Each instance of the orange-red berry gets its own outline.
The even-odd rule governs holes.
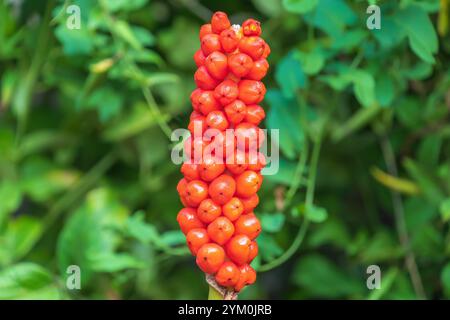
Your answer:
[[[218,204],[223,205],[229,201],[233,196],[235,192],[236,188],[236,183],[234,179],[230,175],[223,174],[215,179],[210,183],[208,191],[211,198]]]
[[[229,261],[225,261],[222,265],[217,272],[215,278],[217,283],[222,286],[227,287],[231,287],[237,284],[238,281],[241,273],[239,268],[233,263]]]
[[[204,64],[207,70],[211,76],[219,80],[221,80],[225,78],[228,72],[228,64],[226,55],[218,51],[215,51],[208,55],[204,61]]]
[[[256,280],[256,272],[250,265],[246,264],[241,266],[240,267],[240,276],[238,281],[234,288],[237,292],[241,291],[245,286],[253,284]]]
[[[230,28],[231,24],[226,13],[219,11],[214,13],[211,19],[211,21],[212,31],[217,34],[219,34],[223,31],[229,28]]]
[[[236,234],[242,234],[247,236],[252,240],[253,240],[258,236],[261,231],[261,226],[259,221],[257,217],[252,213],[248,213],[248,214],[241,215],[237,221],[236,219],[235,226],[235,230]]]
[[[227,203],[223,205],[222,210],[224,216],[228,218],[232,222],[238,219],[243,212],[244,211],[244,207],[240,199],[236,197],[232,197]]]
[[[186,241],[190,251],[191,251],[192,255],[196,256],[198,251],[200,248],[202,246],[210,241],[207,232],[207,230],[203,228],[194,228],[189,231],[186,235]]]
[[[228,218],[224,217],[219,217],[212,222],[208,225],[207,230],[209,237],[215,242],[220,245],[224,245],[234,234],[235,228],[232,222]]]
[[[184,208],[179,211],[179,212],[177,216],[177,220],[181,229],[184,234],[186,234],[191,230],[197,228],[203,228],[204,224],[200,221],[196,215],[195,209],[189,208]]]
[[[225,255],[224,251],[222,247],[216,244],[212,243],[203,244],[199,249],[197,253],[196,262],[200,269],[206,273],[211,274],[215,274],[223,264],[225,259]]]
[[[220,103],[223,106],[227,105],[231,103],[237,98],[239,93],[238,89],[238,85],[233,81],[229,79],[225,80],[216,87],[214,91],[214,96]]]
[[[246,76],[252,69],[254,64],[252,58],[248,55],[244,53],[235,53],[231,55],[230,55],[228,59],[228,67],[233,74],[239,78],[242,77]]]
[[[206,199],[202,201],[197,209],[197,216],[202,222],[206,223],[210,223],[216,219],[220,216],[222,212],[222,208],[213,201],[214,200],[208,199]]]

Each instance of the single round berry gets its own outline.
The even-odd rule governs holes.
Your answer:
[[[271,51],[270,46],[266,43],[265,42],[264,51],[262,57],[264,59],[268,59],[266,58],[270,55]]]
[[[227,105],[226,105],[224,109],[228,119],[232,124],[236,125],[240,123],[246,117],[247,111],[246,105],[241,101],[239,100],[234,100],[233,102]]]
[[[203,161],[199,166],[199,175],[202,180],[207,181],[211,181],[215,179],[224,172],[225,168],[225,164],[214,157],[212,156],[208,156],[203,159]]]
[[[228,130],[224,131],[218,131],[216,135],[213,138],[210,144],[211,147],[214,148],[216,157],[220,157],[220,156],[226,159],[226,157],[230,154],[232,154],[236,146],[236,139],[233,133]]]
[[[256,272],[250,265],[246,264],[239,267],[240,271],[240,275],[239,279],[234,288],[236,292],[238,292],[242,290],[245,286],[253,284],[256,280]]]
[[[226,13],[219,11],[214,13],[211,19],[211,24],[213,33],[219,34],[224,30],[230,28],[231,24]]]
[[[247,122],[255,125],[259,125],[261,121],[265,118],[265,112],[263,108],[261,106],[257,105],[250,105],[246,107],[245,121]]]
[[[206,116],[212,111],[218,110],[220,109],[220,105],[219,104],[216,100],[214,96],[214,92],[212,91],[202,91],[204,92],[200,93],[197,99],[197,103],[198,109],[202,114]]]
[[[202,271],[209,274],[215,274],[219,270],[220,266],[224,263],[225,255],[224,251],[222,247],[216,244],[212,243],[203,244],[199,249],[197,253],[196,262]]]
[[[197,66],[198,67],[203,66],[206,58],[201,49],[200,49],[196,51],[194,55],[194,60]]]
[[[197,209],[197,216],[202,222],[206,223],[210,223],[216,219],[221,215],[222,211],[221,207],[214,202],[214,201],[210,199],[206,199],[202,201]]]
[[[229,123],[226,116],[225,115],[222,111],[212,111],[207,115],[206,120],[206,124],[208,127],[223,131],[228,128],[229,124]]]
[[[236,184],[234,178],[228,175],[223,174],[212,181],[209,186],[208,192],[211,198],[218,204],[223,205],[229,201],[233,196],[235,192],[236,188]]]
[[[243,205],[244,209],[244,214],[252,212],[256,208],[259,203],[259,196],[256,194],[253,195],[247,198],[243,198],[241,197],[240,199]]]
[[[219,217],[212,222],[208,225],[207,230],[209,237],[215,242],[220,245],[224,245],[234,234],[235,228],[232,222],[228,218],[224,217]]]
[[[179,194],[184,196],[186,188],[188,183],[187,179],[183,178],[178,182],[177,187],[177,191]]]
[[[232,73],[238,77],[243,77],[247,75],[252,69],[254,64],[252,58],[248,55],[244,53],[234,53],[229,56],[228,61],[228,67]]]
[[[225,80],[217,86],[214,91],[214,96],[217,101],[223,106],[227,105],[233,102],[237,98],[239,93],[238,89],[238,85],[234,81],[230,80]]]
[[[252,67],[246,76],[247,79],[256,80],[261,80],[266,75],[269,68],[269,64],[268,64],[267,60],[262,58],[258,60],[253,63]]]
[[[253,80],[241,80],[238,85],[239,93],[238,98],[248,105],[253,104],[257,104],[262,101],[266,93],[266,89],[263,83],[259,81]]]
[[[264,40],[257,36],[246,36],[241,39],[238,46],[240,51],[244,53],[249,55],[254,61],[260,59],[262,56],[264,52],[265,48],[266,45]]]
[[[243,212],[244,211],[244,207],[240,199],[236,197],[232,197],[224,206],[223,204],[222,211],[224,216],[228,218],[232,222],[238,219]]]
[[[199,104],[198,100],[200,96],[204,91],[203,89],[197,88],[191,93],[190,97],[191,103],[193,107],[194,111],[199,111],[199,107],[198,109]]]
[[[260,22],[253,19],[248,19],[244,21],[242,25],[243,34],[246,36],[259,36],[261,33],[261,29]]]
[[[201,50],[202,50],[205,57],[215,51],[221,51],[221,46],[219,38],[220,37],[216,34],[205,34],[201,39]]]
[[[253,213],[248,213],[250,214],[245,214],[240,216],[235,222],[235,230],[236,234],[241,234],[246,235],[252,240],[253,240],[258,236],[261,231],[261,227],[260,223],[258,219]]]
[[[240,150],[236,150],[236,152],[231,156],[227,157],[226,166],[227,169],[232,173],[236,175],[243,173],[248,167],[248,161],[245,153],[244,152]]]
[[[222,31],[220,34],[219,41],[220,39],[221,46],[226,53],[230,53],[236,50],[237,47],[239,42],[238,38],[234,29],[230,28],[229,29]]]
[[[200,66],[197,70],[194,75],[194,79],[198,87],[205,90],[211,90],[215,88],[219,83],[219,81],[211,76],[208,72],[205,66]]]
[[[215,78],[219,80],[221,80],[225,78],[228,72],[228,64],[226,55],[218,51],[215,51],[208,55],[204,61],[204,64],[210,75]]]
[[[194,228],[196,229],[191,229],[186,235],[186,241],[190,251],[191,251],[192,255],[196,256],[198,251],[200,247],[209,242],[210,242],[209,237],[207,233],[207,230],[203,228]]]
[[[212,28],[210,23],[209,23],[201,26],[199,34],[199,38],[201,41],[203,37],[208,34],[212,34],[213,33]]]
[[[240,271],[238,267],[233,263],[229,261],[225,261],[222,265],[217,272],[215,278],[217,283],[222,286],[227,287],[231,287],[237,284],[238,281],[240,276]]]
[[[232,237],[227,243],[225,248],[227,256],[236,264],[240,265],[248,263],[250,254],[250,247],[252,243],[251,239],[247,235],[243,234],[239,234]]]
[[[208,145],[208,142],[199,137],[189,136],[184,143],[184,151],[187,157],[191,163],[193,163],[198,164],[202,162],[203,156],[205,149]]]
[[[236,177],[236,196],[247,198],[253,195],[258,191],[261,186],[262,181],[260,176],[254,171],[250,170],[247,170],[242,173]]]
[[[186,234],[191,230],[197,228],[203,228],[204,224],[200,221],[196,215],[196,211],[194,209],[190,208],[184,208],[179,211],[179,212],[177,216],[177,220],[181,229],[184,234]]]
[[[196,164],[183,163],[183,164],[181,167],[181,172],[187,180],[192,181],[190,180],[195,180],[199,178],[198,167],[198,165]]]
[[[208,185],[204,182],[200,180],[192,180],[187,184],[186,189],[184,195],[186,202],[190,205],[188,206],[196,207],[205,199],[207,198],[208,194]]]

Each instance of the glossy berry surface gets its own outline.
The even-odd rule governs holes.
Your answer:
[[[204,272],[213,276],[218,285],[237,292],[256,281],[256,271],[249,265],[259,253],[258,244],[256,240],[261,231],[261,224],[254,212],[259,202],[258,192],[263,182],[262,170],[266,164],[266,159],[260,149],[265,137],[260,126],[266,115],[262,103],[267,89],[262,81],[269,69],[268,57],[270,53],[270,46],[262,39],[262,31],[260,23],[253,19],[246,19],[241,26],[232,25],[226,13],[218,11],[213,14],[210,22],[201,26],[199,32],[200,45],[193,57],[197,69],[194,74],[194,80],[197,87],[189,97],[193,109],[187,125],[190,135],[184,142],[185,161],[179,170],[183,176],[176,186],[183,208],[178,212],[177,219],[191,253],[195,256],[198,267]]]

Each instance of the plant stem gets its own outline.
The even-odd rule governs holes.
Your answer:
[[[405,261],[416,295],[420,299],[426,299],[423,285],[416,261],[414,253],[412,250],[406,224],[402,199],[399,193],[391,189],[390,189],[392,199],[394,214],[396,227],[400,242],[406,254]],[[396,177],[398,176],[398,171],[395,159],[395,155],[388,137],[384,135],[381,139],[381,147],[383,155],[389,174]]]
[[[148,106],[153,115],[156,119],[159,126],[166,136],[170,139],[172,132],[171,128],[169,127],[156,103],[156,102],[149,88],[144,86],[142,86],[142,90]]]
[[[306,166],[306,162],[308,158],[309,146],[307,136],[306,138],[306,134],[304,137],[303,146],[299,160],[296,167],[294,176],[291,184],[286,196],[283,207],[286,208],[289,206],[294,196],[301,184],[303,179],[303,175]]]
[[[209,289],[208,296],[208,300],[223,300],[223,296],[215,289],[210,285],[208,285]]]
[[[258,269],[259,272],[263,272],[268,271],[284,263],[290,258],[297,252],[301,245],[304,239],[309,226],[309,220],[305,214],[301,227],[300,227],[296,236],[290,247],[283,254],[277,258],[266,264],[261,266]],[[317,167],[320,153],[321,145],[322,140],[320,135],[314,143],[311,160],[310,170],[306,194],[305,208],[309,207],[313,204],[314,196],[315,183],[317,172]]]

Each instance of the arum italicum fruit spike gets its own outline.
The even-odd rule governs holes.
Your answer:
[[[201,270],[215,279],[216,283],[228,292],[239,292],[246,286],[254,283],[256,279],[256,271],[249,265],[258,253],[257,237],[261,231],[260,222],[253,211],[260,201],[257,194],[263,179],[261,171],[265,165],[265,156],[258,151],[264,136],[258,126],[265,117],[265,111],[260,105],[267,90],[261,81],[268,71],[269,65],[266,59],[270,52],[269,46],[261,37],[261,27],[259,22],[253,19],[248,19],[240,26],[231,24],[226,14],[222,12],[215,12],[211,18],[211,22],[202,26],[199,33],[200,47],[193,56],[197,69],[193,77],[198,88],[191,93],[192,110],[188,127],[191,132],[185,151],[188,157],[181,167],[182,178],[177,187],[184,208],[178,213],[177,219],[191,252],[196,258],[196,263]],[[201,160],[193,159],[195,147],[200,149]],[[215,135],[203,134],[206,129],[215,129]],[[202,130],[202,135],[194,135],[196,125]],[[212,146],[216,149],[210,154],[202,153]],[[256,146],[256,157],[251,154],[251,145]],[[235,141],[245,141],[241,145]]]

